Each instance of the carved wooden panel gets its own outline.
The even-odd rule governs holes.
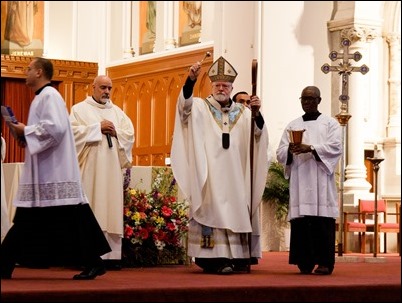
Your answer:
[[[113,82],[112,99],[114,103],[121,107],[132,120],[135,130],[135,143],[133,151],[133,165],[152,166],[165,166],[165,160],[170,154],[174,125],[177,98],[187,77],[189,67],[194,63],[203,59],[207,51],[212,53],[213,49],[209,47],[183,53],[108,68],[107,73]],[[212,63],[212,56],[204,60],[202,70],[194,89],[194,95],[204,97],[209,95],[211,91],[210,83],[207,72]]]
[[[34,96],[34,94],[31,90],[27,88],[24,79],[12,78],[6,79],[2,77],[1,80],[1,104],[10,106],[13,110],[17,120],[25,124],[27,120],[30,103]],[[5,163],[12,162],[23,162],[25,156],[24,149],[19,147],[16,140],[12,136],[8,128],[2,119],[2,127],[1,132],[6,144],[6,153],[4,161]]]
[[[21,122],[26,123],[31,100],[33,99],[34,95],[30,88],[25,85],[25,71],[33,57],[26,57],[5,55],[1,55],[1,88],[2,104],[13,106],[12,107],[16,116]],[[72,105],[81,101],[91,94],[92,83],[98,72],[98,63],[61,60],[51,60],[54,68],[54,75],[52,81],[53,86],[58,89],[65,101],[68,109],[70,109]],[[10,135],[7,126],[2,123],[2,134],[6,141],[6,155],[5,162],[24,162],[24,152]]]
[[[154,166],[164,166],[166,157],[170,155],[177,99],[188,73],[189,67],[194,63],[203,59],[207,51],[213,53],[213,47],[208,47],[187,52],[108,68],[107,73],[113,81],[112,99],[114,103],[122,108],[132,120],[135,128],[135,144],[133,150],[133,165]],[[80,102],[92,93],[92,83],[97,74],[98,67],[96,63],[56,60],[52,60],[55,70],[53,81],[64,98],[68,109],[74,104]],[[28,94],[32,93],[29,88],[25,86],[25,70],[32,58],[28,57],[6,56],[2,55],[1,69],[2,83],[2,100],[7,100],[7,96],[11,96],[19,90],[26,90]],[[212,56],[204,60],[202,70],[194,89],[194,96],[207,97],[211,90],[210,83],[207,72],[212,63]],[[7,138],[7,155],[17,155],[10,161],[7,157],[5,162],[18,162],[23,161],[23,153],[17,151],[14,144],[10,144],[13,139]],[[12,78],[20,78],[20,89],[3,89],[3,81],[7,82]],[[24,97],[28,102],[24,113],[19,113],[22,109],[16,108],[16,115],[27,117],[31,97]],[[3,134],[9,131],[2,124]]]

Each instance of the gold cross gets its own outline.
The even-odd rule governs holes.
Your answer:
[[[352,59],[357,62],[362,58],[362,54],[357,51],[353,54],[349,54],[349,47],[351,44],[350,40],[346,39],[342,40],[343,53],[339,53],[335,51],[333,51],[328,55],[332,62],[342,58],[342,62],[335,66],[331,66],[328,64],[324,64],[320,69],[326,74],[330,72],[338,72],[342,77],[342,93],[339,97],[339,99],[342,103],[340,116],[349,116],[348,120],[350,116],[347,112],[347,103],[349,99],[348,91],[348,87],[349,77],[352,72],[361,72],[364,76],[370,69],[365,65],[358,67],[352,66],[348,59]]]
[[[343,151],[341,161],[340,193],[340,213],[343,213],[343,209],[344,199],[343,195],[344,191],[345,169],[345,138],[346,126],[351,116],[347,111],[348,109],[348,102],[349,98],[348,91],[348,85],[349,77],[352,72],[361,72],[364,76],[370,69],[365,65],[358,67],[352,66],[348,59],[352,59],[357,62],[363,57],[358,51],[352,54],[349,54],[349,47],[352,43],[347,39],[342,40],[343,53],[340,53],[333,51],[329,54],[329,58],[333,61],[340,59],[343,61],[336,66],[331,66],[328,64],[324,64],[320,69],[326,74],[335,71],[339,73],[342,77],[342,94],[338,97],[342,104],[341,105],[341,112],[336,117],[342,128],[342,139]],[[340,216],[339,224],[338,255],[342,257],[343,249],[342,237],[343,227],[343,216]]]

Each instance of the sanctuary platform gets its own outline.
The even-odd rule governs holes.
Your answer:
[[[253,266],[250,273],[242,273],[225,276],[204,273],[195,265],[171,265],[143,268],[124,268],[119,271],[109,271],[104,275],[88,281],[79,281],[71,279],[79,270],[68,268],[34,269],[16,268],[12,280],[1,280],[1,302],[401,302],[401,257],[396,254],[380,254],[381,262],[372,262],[371,255],[354,254],[351,262],[346,262],[347,258],[337,259],[333,275],[302,275],[296,266],[288,264],[288,252],[265,252],[258,265]]]

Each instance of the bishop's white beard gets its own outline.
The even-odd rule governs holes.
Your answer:
[[[226,95],[224,94],[214,94],[213,96],[216,101],[219,102],[224,102],[228,101],[228,99]]]

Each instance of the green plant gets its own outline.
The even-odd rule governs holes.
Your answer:
[[[268,175],[264,191],[262,198],[263,201],[269,203],[275,208],[275,218],[280,221],[284,221],[287,215],[289,206],[289,180],[285,178],[283,165],[276,161],[273,161],[270,166],[268,171]]]

